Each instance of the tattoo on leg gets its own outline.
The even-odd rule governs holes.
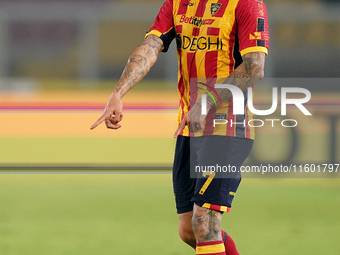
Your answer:
[[[195,211],[194,212],[192,220],[192,224],[196,239],[198,243],[203,242],[212,241],[216,241],[221,240],[221,225],[222,213],[221,213],[217,211],[206,208],[199,207],[197,206]]]

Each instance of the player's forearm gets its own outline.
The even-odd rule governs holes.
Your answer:
[[[134,86],[148,73],[150,69],[156,61],[160,52],[162,51],[163,47],[163,43],[161,39],[153,35],[149,35],[145,40],[140,46],[136,48],[129,58],[128,62],[118,83],[115,89],[114,93],[118,93],[121,98]]]
[[[235,69],[225,81],[224,84],[231,84],[236,86],[244,92],[250,87],[260,80],[264,77],[264,73],[265,53],[256,52],[254,53],[248,53],[243,56],[243,63]],[[227,102],[233,97],[229,89],[216,89],[217,93],[221,99],[222,103]],[[208,97],[208,106],[213,107],[215,103],[212,98]],[[215,102],[219,102],[217,95],[213,94],[216,98]]]

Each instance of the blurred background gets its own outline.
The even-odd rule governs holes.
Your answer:
[[[1,38],[0,50],[1,54],[1,77],[13,78],[103,80],[119,78],[123,67],[132,50],[142,41],[145,34],[153,23],[155,17],[164,1],[160,0],[139,1],[127,0],[71,0],[67,1],[57,0],[35,1],[27,0],[1,0],[1,28],[0,32]],[[264,1],[268,8],[271,43],[266,72],[266,77],[338,77],[340,33],[339,26],[339,0],[291,0],[287,1],[275,0]],[[176,54],[164,54],[149,74],[148,79],[172,80],[176,79]]]
[[[163,0],[0,0],[0,172],[20,173],[30,171],[68,172],[150,170],[167,173],[154,175],[0,175],[0,254],[7,254],[189,254],[194,253],[177,238],[177,222],[169,173],[172,164],[175,141],[172,137],[177,125],[177,110],[178,106],[176,49],[174,41],[167,54],[161,54],[158,61],[143,81],[124,97],[124,118],[121,129],[117,131],[108,130],[102,125],[93,131],[88,130],[92,123],[99,118],[109,96],[121,74],[130,54],[143,40],[162,4]],[[270,118],[298,120],[298,126],[294,128],[267,125],[257,129],[256,144],[246,164],[283,163],[339,163],[340,125],[340,72],[340,0],[264,0],[268,10],[270,33],[270,48],[266,63],[266,79],[257,84],[254,99],[257,109],[270,109],[272,87],[303,87],[311,91],[312,99],[305,105],[313,116],[305,116],[295,107],[289,107],[286,117],[280,116],[280,107]],[[244,254],[285,254],[338,254],[340,248],[337,239],[339,235],[340,185],[338,175],[324,174],[330,179],[244,179],[233,209],[223,224],[239,243],[240,252]],[[276,175],[270,177],[289,177]]]
[[[176,49],[174,41],[168,53],[160,55],[159,60],[142,82],[124,98],[125,116],[124,127],[117,132],[110,132],[102,126],[91,132],[87,129],[100,115],[110,94],[121,74],[130,54],[143,40],[162,4],[161,0],[147,1],[71,0],[67,1],[57,0],[42,1],[0,0],[0,116],[4,124],[0,126],[2,163],[93,163],[126,164],[128,168],[131,163],[171,167],[174,142],[171,138],[176,126],[178,101],[176,89],[177,69]],[[294,106],[288,112],[287,119],[294,118],[300,123],[295,129],[265,126],[257,129],[257,143],[249,162],[285,162],[315,163],[336,162],[339,157],[339,99],[340,33],[340,5],[338,1],[291,1],[267,0],[270,27],[270,52],[266,60],[266,79],[257,85],[254,101],[259,108],[268,109],[271,104],[271,87],[304,87],[312,92],[312,100],[305,106],[314,116],[306,117]],[[139,156],[126,156],[124,149],[116,150],[117,158],[113,160],[110,149],[101,150],[101,156],[93,153],[93,148],[107,148],[110,143],[106,138],[115,139],[121,148],[132,147],[125,142],[130,139]],[[166,144],[164,153],[157,149],[158,144]],[[88,141],[82,138],[97,138]]]

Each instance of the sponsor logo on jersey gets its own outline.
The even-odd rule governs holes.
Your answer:
[[[250,33],[249,40],[258,40],[262,39],[262,33],[260,32],[255,32],[251,34]]]
[[[181,23],[185,23],[195,25],[193,26],[201,27],[203,25],[211,25],[216,20],[212,19],[205,19],[192,16],[190,17],[185,16],[187,15],[182,15],[179,22]]]
[[[195,37],[191,38],[187,36],[179,34],[178,33],[176,38],[177,42],[177,48],[181,48],[185,50],[193,51],[202,50],[222,50],[223,48],[223,42],[222,38],[216,37],[207,36]]]
[[[220,8],[222,4],[220,3],[212,3],[211,5],[210,12],[211,10],[211,15],[214,16]]]
[[[269,39],[268,35],[263,33],[264,32],[254,32],[249,35],[249,40],[269,40]]]

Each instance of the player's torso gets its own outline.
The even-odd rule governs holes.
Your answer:
[[[188,73],[188,77],[182,78],[206,78],[227,77],[232,71],[236,60],[234,53],[236,32],[235,11],[237,4],[239,0],[174,0],[173,17],[176,34],[176,39],[179,56],[184,73]]]
[[[238,43],[235,16],[235,10],[239,0],[174,0],[173,13],[173,19],[176,32],[176,39],[179,64],[179,92],[181,100],[181,106],[178,120],[180,121],[184,115],[201,95],[207,91],[212,91],[214,85],[227,78],[237,65],[242,61],[238,48]],[[218,126],[214,128],[210,127],[206,133],[224,135],[228,134],[227,128]],[[211,115],[218,113],[225,114],[231,110],[228,103]],[[182,134],[188,135],[187,127]],[[203,135],[203,130],[195,135]]]

